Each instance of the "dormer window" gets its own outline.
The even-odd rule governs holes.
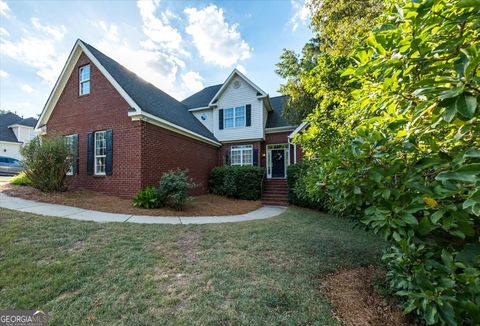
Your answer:
[[[81,67],[80,66],[79,73],[79,94],[80,96],[89,94],[90,92],[90,65],[88,64]]]

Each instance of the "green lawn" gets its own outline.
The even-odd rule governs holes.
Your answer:
[[[147,325],[176,324],[299,324],[338,325],[331,315],[329,304],[322,294],[319,279],[325,274],[343,267],[378,264],[383,242],[374,236],[354,227],[349,221],[302,209],[291,208],[281,216],[263,221],[201,226],[169,225],[149,225],[110,223],[102,224],[47,217],[0,209],[0,309],[42,309],[50,311],[51,324]]]

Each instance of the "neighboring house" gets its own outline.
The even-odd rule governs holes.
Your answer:
[[[139,189],[148,185],[156,185],[164,172],[175,168],[186,169],[198,185],[193,194],[205,193],[208,189],[208,176],[211,169],[221,164],[244,165],[258,165],[266,168],[266,178],[286,178],[286,166],[301,159],[301,150],[290,144],[288,136],[298,126],[291,126],[281,116],[282,106],[286,98],[282,96],[270,98],[268,94],[237,70],[233,71],[223,84],[208,87],[180,102],[139,77],[85,42],[78,39],[37,123],[37,128],[44,134],[54,133],[66,136],[78,155],[70,181],[75,186],[79,186],[123,197],[132,197]]]
[[[11,112],[0,113],[0,156],[6,156],[22,160],[22,157],[20,151],[21,146],[35,137],[36,134],[34,128],[37,122],[36,118],[29,118],[25,119]]]

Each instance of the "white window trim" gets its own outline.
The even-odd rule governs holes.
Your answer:
[[[103,176],[107,175],[106,174],[106,172],[100,173],[97,172],[97,158],[105,158],[105,168],[106,166],[106,154],[104,155],[97,155],[97,150],[96,152],[97,146],[97,135],[101,133],[103,133],[104,134],[105,144],[106,145],[106,130],[102,131],[98,131],[94,133],[94,175]],[[106,150],[106,146],[105,147],[105,152]]]
[[[234,166],[253,166],[253,145],[235,145],[230,147],[230,155],[231,159],[230,160],[230,164]],[[251,151],[251,159],[252,159],[251,163],[244,163],[243,160],[243,152],[248,150]],[[238,152],[236,151],[240,152],[240,163],[235,163],[235,165],[232,161],[233,156],[233,152]]]
[[[246,107],[245,105],[243,106],[233,107],[224,109],[223,121],[224,129],[229,129],[246,127],[246,119],[247,121],[246,112]],[[236,109],[238,108],[242,108],[244,113],[243,115],[244,121],[245,122],[241,125],[238,125],[237,127],[236,120],[237,116],[236,115]],[[225,121],[227,120],[226,115],[227,117],[226,112],[228,110],[232,110],[233,112],[233,126],[231,127],[227,127]]]
[[[87,83],[91,84],[90,83],[90,79],[91,69],[90,64],[88,64],[81,66],[79,69],[79,95],[81,96],[90,94],[90,85],[89,87],[89,91],[86,93],[82,93],[82,84]],[[82,70],[87,67],[89,68],[89,70],[88,79],[82,80]]]
[[[287,178],[287,173],[288,169],[287,169],[290,164],[290,148],[289,144],[271,144],[266,146],[267,158],[266,162],[267,172],[267,177],[268,179],[272,179],[272,150],[278,149],[282,150],[283,148],[284,152],[284,177],[279,179],[283,179]],[[273,178],[278,180],[278,177]]]
[[[71,176],[73,176],[73,164],[76,164],[76,162],[72,162],[68,171],[67,171],[66,175]],[[64,139],[69,139],[75,136],[75,134],[72,134],[70,135],[63,136],[66,138]],[[67,141],[67,144],[70,146],[73,144]],[[77,145],[78,147],[78,144]]]

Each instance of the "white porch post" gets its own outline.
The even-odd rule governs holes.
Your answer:
[[[294,164],[298,163],[297,162],[297,149],[296,144],[295,142],[293,146],[294,148]]]

